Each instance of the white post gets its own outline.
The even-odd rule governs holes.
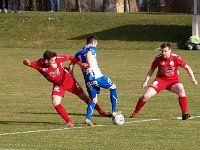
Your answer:
[[[199,36],[200,34],[200,26],[199,28],[200,22],[200,13],[199,15],[197,9],[200,9],[200,8],[197,7],[197,0],[194,0],[194,4],[193,8],[194,10],[192,18],[192,36]]]
[[[193,0],[194,4],[193,3],[194,6],[193,7],[194,11],[193,14],[197,14],[197,0]]]

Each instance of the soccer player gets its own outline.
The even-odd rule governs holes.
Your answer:
[[[70,60],[73,62],[78,64],[83,70],[86,68],[86,64],[83,63],[77,60],[74,56],[70,55],[57,55],[56,53],[49,50],[46,50],[43,55],[43,57],[36,61],[31,61],[27,59],[23,60],[23,64],[31,67],[39,71],[49,82],[53,83],[52,96],[52,103],[60,116],[66,121],[65,127],[73,127],[74,123],[68,115],[67,111],[64,108],[61,104],[61,99],[63,98],[66,91],[70,92],[76,95],[82,100],[86,103],[89,104],[92,100],[86,95],[81,87],[77,81],[72,76],[68,71],[67,69],[62,66],[62,62],[64,62]],[[100,108],[98,104],[97,104],[95,108],[99,113],[99,114],[107,116],[109,113]]]
[[[96,95],[100,93],[100,88],[108,89],[110,92],[110,98],[112,106],[112,116],[116,116],[116,115],[121,113],[121,112],[116,110],[117,99],[118,97],[117,93],[116,86],[111,79],[101,73],[100,69],[98,66],[96,55],[97,53],[97,49],[98,39],[96,36],[92,35],[88,37],[87,40],[86,46],[85,46],[79,51],[75,54],[75,58],[76,58],[83,63],[87,63],[89,65],[88,66],[87,70],[82,70],[83,75],[85,80],[86,87],[90,97],[92,100],[88,106],[87,109],[86,119],[85,122],[87,126],[93,126],[91,119],[94,107],[96,106],[98,100]],[[69,65],[70,67],[69,68],[70,72],[72,72],[74,63],[73,62]]]
[[[191,78],[194,85],[197,85],[197,82],[195,78],[192,70],[189,65],[187,65],[183,59],[181,57],[174,53],[172,53],[171,47],[170,43],[164,43],[160,46],[161,50],[161,54],[156,57],[151,66],[150,70],[149,70],[145,79],[141,86],[142,86],[142,88],[146,87],[149,80],[153,73],[156,68],[158,68],[158,72],[157,73],[156,78],[150,85],[144,93],[139,99],[137,103],[136,107],[134,111],[130,117],[132,118],[137,116],[144,105],[150,98],[165,89],[170,91],[173,93],[177,94],[179,97],[179,103],[181,108],[182,114],[182,120],[186,120],[187,119],[191,116],[187,111],[187,98],[185,92],[184,86],[183,85],[179,80],[178,76],[179,76],[178,68],[179,66],[185,69],[188,73]]]

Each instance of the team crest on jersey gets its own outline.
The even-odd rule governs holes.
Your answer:
[[[172,61],[170,61],[170,65],[173,66],[174,64],[174,62]]]
[[[160,65],[164,65],[165,63],[164,62],[160,62]]]
[[[57,68],[57,64],[52,64],[53,69],[54,68]]]

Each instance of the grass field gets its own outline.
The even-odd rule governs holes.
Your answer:
[[[28,149],[39,150],[49,149],[51,150],[94,149],[98,150],[102,149],[139,150],[199,150],[200,123],[199,98],[200,87],[192,84],[185,70],[180,70],[180,78],[185,87],[189,102],[189,110],[195,118],[185,121],[179,120],[175,117],[181,117],[181,111],[177,100],[177,96],[165,91],[154,97],[145,105],[137,119],[132,119],[128,118],[132,112],[139,97],[144,91],[139,87],[148,70],[153,59],[160,52],[154,50],[163,42],[169,41],[173,44],[175,52],[184,58],[192,68],[197,79],[200,83],[200,76],[199,61],[200,55],[199,51],[185,51],[177,48],[191,36],[191,15],[187,14],[146,14],[142,13],[136,14],[96,13],[61,13],[23,12],[20,14],[0,14],[0,59],[1,63],[0,84],[0,98],[1,102],[0,107],[1,111],[0,116],[0,150],[30,150]],[[103,73],[111,78],[117,84],[119,96],[118,105],[118,110],[122,110],[126,123],[121,126],[112,125],[111,118],[99,116],[97,112],[94,112],[93,121],[97,126],[90,128],[86,127],[84,123],[85,115],[87,106],[75,96],[67,92],[62,103],[68,111],[71,117],[75,122],[75,129],[62,129],[64,122],[58,115],[51,104],[51,85],[36,71],[21,64],[24,58],[35,60],[41,57],[45,49],[52,49],[59,53],[73,54],[84,45],[86,36],[93,33],[100,37],[98,56],[99,64]],[[111,107],[108,91],[103,90],[99,96],[99,104],[105,109],[110,111]],[[80,69],[76,66],[75,76],[80,83],[85,89]]]

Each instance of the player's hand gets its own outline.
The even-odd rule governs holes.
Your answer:
[[[141,85],[142,88],[145,88],[147,86],[147,82],[145,80]]]
[[[193,84],[196,85],[198,84],[197,80],[192,80]]]
[[[88,63],[82,63],[82,69],[86,70],[88,67],[89,69],[89,67]]]
[[[28,59],[24,59],[26,60],[23,60],[23,64],[29,66],[30,65],[30,61]]]
[[[86,72],[87,74],[91,72],[92,70],[93,69],[88,66],[86,69]]]

